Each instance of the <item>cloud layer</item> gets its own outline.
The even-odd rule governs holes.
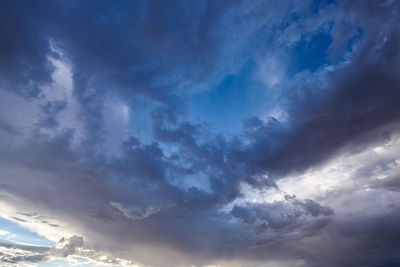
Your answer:
[[[153,266],[182,266],[214,264],[224,266],[389,266],[398,262],[399,203],[400,37],[400,4],[396,1],[283,1],[279,3],[243,1],[220,2],[216,1],[155,1],[127,2],[1,1],[0,6],[0,215],[59,243],[53,249],[2,243],[2,262],[39,262],[54,257],[82,256],[95,260],[107,253],[115,265],[142,263]],[[227,127],[226,111],[237,113],[237,132]],[[200,99],[213,98],[204,107]]]

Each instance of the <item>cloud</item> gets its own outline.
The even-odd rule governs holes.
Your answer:
[[[316,76],[309,81],[296,86],[287,92],[286,109],[288,116],[286,124],[272,119],[265,123],[253,121],[250,125],[249,137],[255,141],[244,151],[239,151],[238,155],[243,160],[248,161],[250,168],[253,172],[268,172],[273,176],[280,176],[292,171],[301,171],[326,160],[336,153],[361,149],[372,142],[384,141],[399,118],[398,101],[399,82],[396,67],[399,63],[399,52],[396,48],[399,38],[397,32],[391,28],[378,30],[372,26],[365,29],[365,37],[358,45],[357,50],[353,52],[351,64],[344,63],[331,70],[321,71],[320,75]],[[379,11],[365,10],[361,7],[357,17],[353,23],[357,24],[367,16],[373,21],[378,21],[384,12],[388,12],[389,6],[379,6]],[[370,55],[367,61],[365,55]]]
[[[125,264],[123,259],[159,266],[219,264],[227,266],[235,264],[254,266],[263,262],[285,265],[330,266],[390,263],[395,262],[399,183],[397,150],[400,94],[399,3],[389,1],[361,3],[346,1],[327,3],[289,1],[280,3],[234,1],[227,3],[196,1],[189,5],[182,1],[129,3],[104,1],[95,6],[85,2],[52,1],[16,4],[5,0],[0,11],[2,48],[0,52],[0,178],[2,215],[58,243],[50,249],[11,244],[2,245],[2,262],[36,262],[57,258],[87,257],[92,260],[111,259],[108,263]],[[279,110],[286,118],[266,117],[264,112],[256,113],[243,122],[243,130],[236,134],[216,134],[203,122],[192,118],[189,101],[194,92],[219,89],[217,85],[227,77],[239,75],[243,66],[252,66],[251,82],[263,82],[274,89],[270,110]],[[140,111],[148,126],[141,139],[131,128],[138,127],[134,109]],[[315,65],[294,66],[301,56],[314,57],[322,52]],[[318,45],[322,34],[328,41],[323,47]],[[243,187],[244,183],[256,196],[257,202]]]
[[[76,249],[82,247],[83,245],[83,237],[73,236],[68,239],[63,238],[59,240],[55,247],[56,254],[57,253],[59,253],[66,257],[75,253]]]
[[[133,219],[143,219],[150,216],[155,213],[159,212],[160,208],[153,206],[146,207],[142,208],[134,207],[127,207],[120,203],[116,202],[111,202],[110,204],[119,210],[127,217]]]
[[[7,266],[13,266],[22,264],[45,262],[62,261],[66,264],[75,265],[77,262],[86,264],[89,263],[93,266],[122,266],[126,267],[133,266],[131,267],[143,266],[134,262],[113,257],[113,256],[105,252],[85,249],[83,247],[84,243],[83,238],[75,235],[69,238],[63,238],[59,240],[55,246],[51,247],[41,246],[37,246],[15,242],[4,239],[0,239],[0,254],[1,262]]]

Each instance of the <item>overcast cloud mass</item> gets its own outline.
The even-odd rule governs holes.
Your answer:
[[[400,266],[400,2],[395,0],[347,1],[300,0],[268,1],[91,1],[38,1],[4,0],[0,2],[0,266],[245,266],[288,266]]]

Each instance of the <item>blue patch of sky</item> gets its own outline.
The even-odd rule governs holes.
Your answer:
[[[129,134],[134,136],[140,140],[143,144],[149,144],[154,141],[152,137],[153,132],[152,131],[151,115],[151,111],[156,106],[151,101],[145,98],[137,96],[129,102],[128,107],[129,105],[129,124],[130,132]]]
[[[274,93],[266,88],[264,84],[254,78],[254,74],[256,67],[253,62],[248,62],[237,74],[227,75],[215,88],[195,94],[189,100],[189,105],[191,112],[192,119],[206,122],[211,129],[216,132],[227,134],[236,132],[241,129],[243,119],[245,119],[258,111],[261,107],[265,107],[272,103],[274,97]]]
[[[291,60],[292,58],[291,66],[288,73],[293,75],[299,72],[306,71],[314,72],[322,66],[330,63],[327,54],[329,48],[332,42],[331,36],[329,32],[318,32],[308,38],[304,37],[297,43],[294,46],[291,53]]]
[[[313,0],[311,4],[311,12],[313,13],[317,13],[319,9],[320,9],[329,5],[332,4],[336,3],[336,1],[334,0]]]
[[[13,241],[25,243],[34,245],[43,246],[51,246],[55,245],[55,242],[49,240],[35,233],[13,221],[0,217],[0,229],[7,232],[11,233],[11,235],[1,236],[0,237]]]
[[[359,27],[351,37],[347,41],[342,44],[342,48],[337,49],[339,52],[342,51],[340,58],[331,63],[330,59],[332,56],[328,54],[333,40],[330,34],[330,30],[318,32],[308,38],[304,37],[296,44],[294,46],[291,52],[291,59],[292,61],[288,70],[288,75],[294,75],[299,72],[306,71],[314,72],[324,66],[337,63],[346,60],[346,59],[343,55],[353,52],[355,46],[362,38],[363,34],[363,30]]]

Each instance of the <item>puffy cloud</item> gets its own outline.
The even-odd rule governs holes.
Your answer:
[[[82,248],[83,244],[83,238],[78,236],[71,236],[73,237],[60,239],[54,247],[37,246],[15,242],[4,239],[0,239],[0,256],[2,263],[6,266],[15,266],[15,264],[23,266],[26,264],[43,262],[62,261],[66,264],[76,265],[77,260],[81,263],[89,263],[93,266],[129,266],[136,267],[140,265],[134,262],[116,258],[104,252],[85,249]]]
[[[83,246],[83,237],[73,236],[67,239],[64,238],[60,239],[56,245],[54,250],[58,253],[62,254],[65,257],[74,254],[77,248],[79,248]]]
[[[17,263],[30,262],[36,263],[44,260],[46,256],[46,252],[50,249],[48,247],[44,247],[28,245],[20,244],[11,242],[7,240],[0,239],[0,255],[2,263],[9,265]]]

